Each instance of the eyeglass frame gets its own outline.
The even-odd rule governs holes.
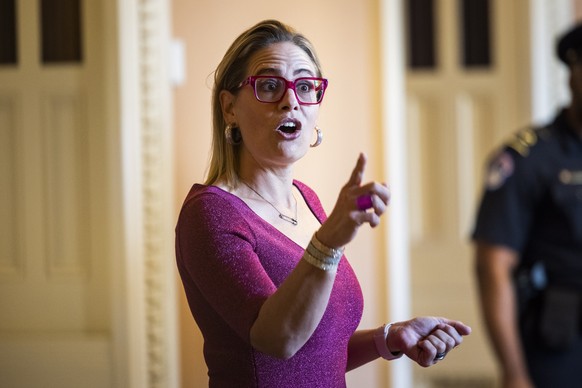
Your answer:
[[[280,76],[262,75],[254,75],[248,77],[239,84],[238,88],[248,85],[252,87],[255,98],[262,103],[279,103],[284,98],[287,89],[292,89],[299,104],[302,105],[319,105],[323,100],[328,84],[328,79],[320,77],[301,77],[297,78],[293,81],[290,81],[285,78]],[[285,85],[285,90],[277,101],[264,101],[259,98],[256,88],[256,79],[267,79],[269,78],[278,79],[283,81]],[[321,81],[321,98],[316,102],[302,102],[297,94],[296,85],[297,82],[302,80]]]

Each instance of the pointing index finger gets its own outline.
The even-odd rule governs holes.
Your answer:
[[[364,153],[360,153],[356,165],[353,170],[347,185],[352,186],[360,186],[362,182],[365,168],[367,160],[367,158]]]

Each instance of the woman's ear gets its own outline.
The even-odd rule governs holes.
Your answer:
[[[237,96],[226,90],[221,91],[219,96],[220,100],[223,117],[226,123],[230,123],[235,122],[234,105]]]

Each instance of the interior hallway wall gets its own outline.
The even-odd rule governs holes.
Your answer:
[[[318,1],[298,0],[292,3],[251,0],[243,2],[204,0],[172,0],[173,35],[184,42],[186,53],[186,82],[175,90],[176,170],[176,214],[192,183],[203,181],[211,144],[211,126],[210,105],[213,70],[230,44],[243,30],[264,19],[275,18],[290,24],[303,33],[314,43],[330,85],[321,109],[318,124],[324,132],[323,144],[310,152],[297,166],[296,177],[315,189],[327,211],[331,211],[340,188],[348,178],[359,152],[364,151],[370,158],[365,180],[381,179],[381,168],[379,92],[377,1],[324,0]],[[362,228],[357,238],[348,248],[346,253],[359,278],[365,298],[365,309],[361,327],[377,327],[388,319],[384,283],[380,276],[384,271],[386,254],[381,240],[385,233],[383,229]],[[183,387],[201,387],[207,385],[206,367],[203,360],[201,336],[191,316],[180,283],[179,292],[181,362]],[[379,387],[387,385],[387,363],[379,361],[347,374],[351,386]]]

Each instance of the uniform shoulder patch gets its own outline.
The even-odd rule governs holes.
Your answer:
[[[488,171],[486,179],[486,186],[488,190],[495,190],[501,187],[509,177],[513,174],[514,170],[514,163],[513,158],[508,151],[502,151],[494,157],[492,161],[489,165]]]
[[[525,157],[529,155],[530,148],[537,143],[538,139],[538,134],[534,128],[527,128],[517,132],[508,142],[507,146],[513,149],[522,156]]]

